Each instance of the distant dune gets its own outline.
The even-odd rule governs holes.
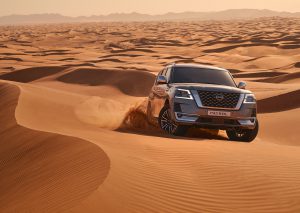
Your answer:
[[[265,17],[300,17],[300,12],[295,13],[287,12],[281,12],[269,10],[247,9],[230,9],[232,10],[227,10],[215,12],[192,12],[172,13],[168,13],[160,15],[152,15],[137,13],[117,13],[106,15],[81,16],[77,17],[71,17],[65,16],[58,14],[42,14],[20,15],[14,15],[4,16],[0,17],[0,25],[30,24],[49,23],[60,23],[83,22],[115,22],[146,21],[162,21],[197,20],[220,20],[243,19],[249,19]]]

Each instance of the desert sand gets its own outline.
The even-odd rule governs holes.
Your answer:
[[[0,212],[125,212],[171,212],[300,212],[300,66],[300,19],[286,18],[266,18],[243,21],[161,22],[60,24],[17,26],[2,26],[0,37],[0,186]],[[164,65],[172,62],[209,64],[229,69],[237,81],[245,80],[258,99],[259,117],[261,128],[258,138],[252,143],[230,142],[222,130],[217,137],[212,131],[192,130],[187,137],[171,137],[145,122],[145,101],[156,75]]]

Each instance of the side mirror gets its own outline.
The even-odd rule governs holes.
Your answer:
[[[247,83],[242,81],[238,84],[238,88],[242,89],[246,89],[247,84],[245,84]]]
[[[167,84],[167,80],[165,76],[159,75],[157,79],[157,84]]]

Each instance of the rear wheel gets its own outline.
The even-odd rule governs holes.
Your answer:
[[[159,117],[159,124],[161,129],[170,134],[177,136],[181,136],[185,135],[188,129],[188,126],[179,125],[175,123],[172,119],[170,114],[170,110],[168,106],[165,106],[161,111]]]
[[[229,139],[230,140],[235,141],[248,142],[252,142],[256,137],[258,133],[259,127],[259,123],[260,122],[256,121],[256,124],[254,129],[243,129],[239,128],[228,130],[226,132]]]

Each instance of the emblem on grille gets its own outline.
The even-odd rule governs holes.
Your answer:
[[[217,101],[221,101],[224,100],[224,96],[221,94],[217,94],[215,97]]]

